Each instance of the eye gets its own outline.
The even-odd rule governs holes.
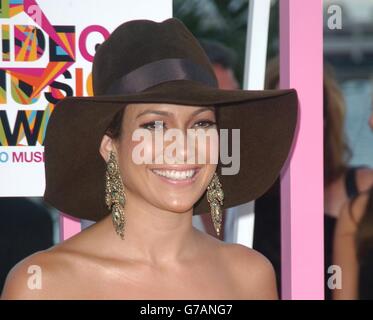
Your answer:
[[[164,122],[162,121],[151,121],[140,125],[140,127],[146,129],[150,130],[163,129],[165,128]]]
[[[211,127],[217,124],[215,123],[217,122],[215,122],[208,120],[203,120],[196,122],[193,126],[193,127],[206,128]]]

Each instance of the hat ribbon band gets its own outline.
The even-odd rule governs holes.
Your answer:
[[[196,81],[209,86],[217,87],[217,82],[214,76],[200,65],[197,64],[187,59],[169,58],[171,59],[163,59],[146,64],[132,71],[113,82],[111,86],[106,90],[105,94],[109,95],[126,94],[140,92],[158,84],[165,82],[177,80],[187,80]]]

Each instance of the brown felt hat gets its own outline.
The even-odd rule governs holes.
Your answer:
[[[261,196],[274,183],[290,152],[296,128],[298,105],[297,95],[295,89],[283,90],[222,90],[217,87],[217,82],[211,63],[196,39],[180,20],[171,18],[159,23],[147,20],[135,20],[124,23],[114,30],[110,37],[99,46],[93,62],[93,97],[69,97],[62,100],[57,104],[48,124],[45,141],[45,156],[46,186],[44,198],[48,203],[65,213],[75,217],[97,221],[109,214],[104,198],[106,163],[98,151],[103,136],[116,113],[129,103],[168,103],[184,105],[215,106],[218,110],[219,129],[240,129],[240,169],[237,175],[220,175],[220,168],[224,165],[218,164],[218,174],[225,194],[224,209],[248,202]],[[209,205],[204,194],[194,207],[194,214],[209,212]]]

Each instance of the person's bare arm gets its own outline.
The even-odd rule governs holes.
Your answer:
[[[236,280],[239,285],[242,299],[246,299],[251,300],[255,299],[262,300],[277,300],[278,297],[275,273],[272,265],[268,259],[258,252],[249,248],[239,244],[235,244],[231,250],[230,256],[230,261],[234,269],[233,271],[236,276]]]
[[[357,229],[357,225],[363,216],[367,201],[367,194],[363,194],[357,198],[352,208],[352,212],[350,212],[349,206],[349,202],[344,205],[336,226],[334,241],[333,260],[333,264],[339,266],[342,271],[342,288],[333,290],[333,300],[351,300],[358,299],[358,286],[359,266],[357,258],[357,254],[355,238]]]
[[[360,192],[364,192],[368,190],[372,187],[373,187],[373,169],[369,168],[362,168],[358,170],[357,171],[357,182],[358,188]]]
[[[254,285],[250,290],[255,287],[257,290],[255,293],[255,299],[268,300],[277,300],[278,298],[277,288],[276,281],[275,273],[272,265],[270,261],[262,255],[258,254],[253,265],[256,270],[256,282],[255,280]]]
[[[55,286],[56,278],[51,275],[54,274],[55,264],[51,258],[51,254],[49,254],[44,251],[40,251],[26,258],[13,267],[7,276],[3,290],[0,297],[1,300],[32,300],[53,299],[58,292],[49,289]]]

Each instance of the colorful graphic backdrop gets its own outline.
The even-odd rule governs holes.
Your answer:
[[[109,1],[91,0],[70,1],[66,0],[53,1],[43,0],[0,0],[0,171],[0,196],[41,196],[44,191],[44,158],[43,147],[47,124],[57,102],[67,96],[92,95],[91,78],[91,65],[96,47],[120,24],[126,21],[136,19],[150,19],[156,21],[161,21],[172,16],[172,0],[164,0],[151,1],[145,0],[113,0]]]

